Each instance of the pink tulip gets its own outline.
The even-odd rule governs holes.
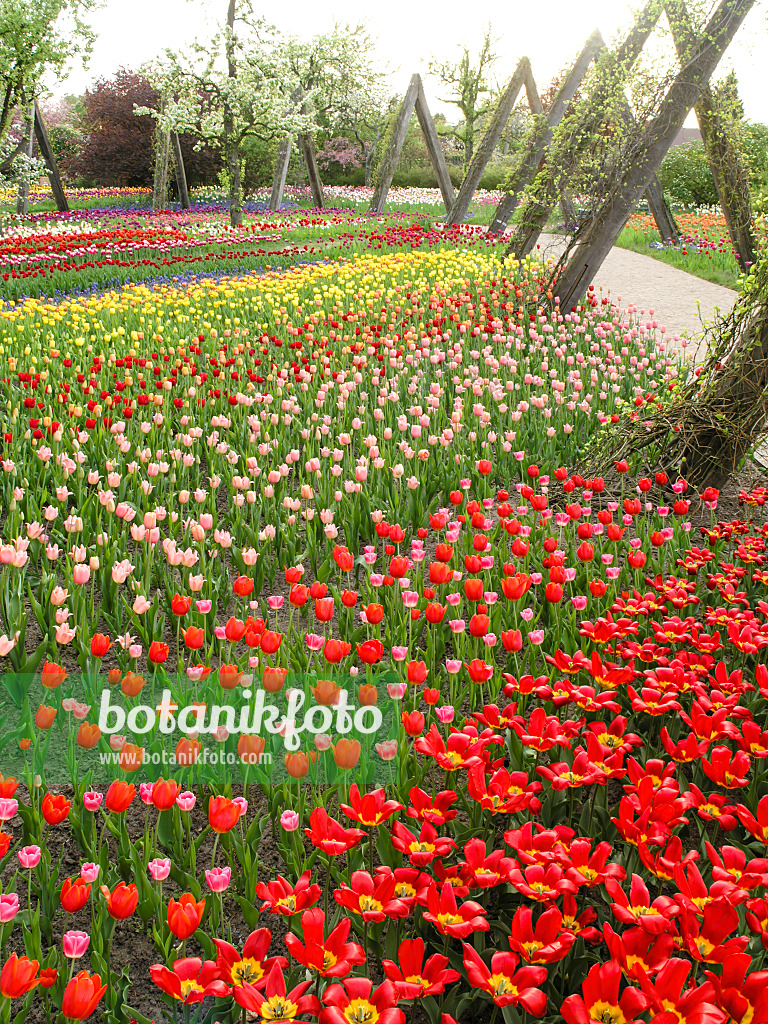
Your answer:
[[[233,803],[239,806],[240,810],[240,817],[239,821],[242,822],[247,814],[248,808],[248,801],[243,797],[233,797]]]
[[[18,851],[18,858],[22,867],[26,869],[31,869],[37,866],[41,858],[41,850],[39,846],[33,845],[24,847]]]
[[[152,803],[152,796],[154,787],[154,783],[150,782],[151,783],[140,783],[139,788],[139,794],[142,801],[146,806],[150,806]]]
[[[392,657],[395,662],[403,662],[407,656],[408,652],[407,646],[393,646],[391,649],[391,653]]]
[[[0,798],[0,823],[4,823],[11,820],[17,813],[19,804],[17,800],[13,798]]]
[[[196,601],[196,608],[199,613],[205,615],[211,611],[212,607],[212,602],[209,598],[205,600],[200,600]]]
[[[101,805],[103,798],[103,794],[93,791],[88,791],[83,796],[83,802],[86,809],[91,812],[96,812]]]
[[[90,567],[82,562],[74,566],[72,575],[73,577],[73,582],[78,585],[83,585],[88,583],[91,573]]]
[[[15,893],[0,895],[0,923],[4,924],[13,920],[19,911],[19,896]]]
[[[224,868],[214,868],[205,871],[206,882],[210,890],[215,893],[220,893],[225,891],[228,887],[231,881],[231,868],[228,866]]]
[[[435,708],[435,713],[441,723],[448,724],[453,721],[455,714],[455,708],[451,705],[443,705],[443,706]]]
[[[151,860],[148,864],[148,870],[154,881],[162,881],[168,877],[170,873],[171,863],[169,858],[158,858]]]
[[[402,682],[392,683],[387,685],[387,693],[391,700],[402,700],[407,689],[407,684]]]
[[[286,832],[293,832],[297,830],[300,823],[300,818],[297,812],[290,810],[286,810],[282,812],[280,820],[281,826]]]
[[[196,795],[189,791],[186,791],[179,794],[176,801],[177,806],[184,812],[191,812],[195,805],[196,801]]]
[[[81,867],[80,876],[86,883],[91,884],[98,878],[100,871],[100,865],[90,862],[84,862]]]
[[[543,643],[544,639],[544,630],[543,629],[539,630],[533,630],[528,633],[528,638],[531,643],[535,645],[539,645]]]
[[[73,960],[82,957],[87,950],[90,942],[90,937],[86,932],[74,930],[69,930],[62,937],[62,944],[65,957]]]
[[[375,744],[375,749],[378,755],[385,761],[391,761],[396,757],[398,744],[396,739],[384,741]]]

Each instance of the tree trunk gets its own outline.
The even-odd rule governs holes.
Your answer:
[[[465,120],[465,141],[464,160],[465,168],[469,169],[474,155],[474,121]]]
[[[752,6],[756,0],[722,0],[703,32],[701,41],[677,75],[661,103],[659,111],[644,132],[629,160],[623,176],[595,214],[590,225],[556,283],[555,292],[564,308],[569,308],[586,290],[616,241],[632,211],[658,169],[687,116]]]
[[[152,205],[153,213],[157,214],[166,208],[168,197],[168,177],[170,142],[170,132],[158,126],[153,187],[153,200]]]

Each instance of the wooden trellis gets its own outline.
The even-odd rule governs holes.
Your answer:
[[[47,174],[58,211],[65,212],[69,210],[68,202],[63,187],[54,153],[50,143],[44,119],[37,102],[33,100],[28,109],[27,122],[27,134],[25,146],[26,155],[31,158],[33,154],[34,141],[37,141],[39,152],[45,162]],[[22,183],[19,188],[17,203],[17,213],[25,217],[28,211],[29,189],[27,183]]]
[[[450,209],[455,200],[454,191],[438,135],[427,104],[422,82],[419,74],[414,74],[398,112],[387,148],[382,156],[377,173],[377,183],[368,209],[371,214],[382,214],[395,171],[399,162],[411,117],[415,110],[426,145],[431,164],[435,172],[446,210]]]

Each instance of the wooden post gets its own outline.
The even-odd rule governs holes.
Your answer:
[[[415,106],[415,110],[425,141],[432,166],[437,178],[445,207],[446,213],[453,207],[455,200],[455,194],[435,125],[427,104],[422,82],[420,76],[414,76],[418,78],[418,88]]]
[[[662,241],[678,243],[680,239],[679,228],[665,199],[662,187],[657,175],[653,175],[645,192],[645,196]],[[637,123],[632,110],[627,102],[619,114],[628,130],[633,134],[637,132]]]
[[[740,154],[729,138],[728,130],[712,90],[707,84],[694,108],[723,213],[737,260],[742,270],[747,270],[756,260],[757,247],[754,234],[748,175]],[[684,0],[666,0],[665,9],[676,49],[683,65],[691,48],[695,43],[695,35]]]
[[[645,195],[651,212],[662,240],[676,244],[681,240],[678,226],[664,196],[662,187],[656,174],[651,179],[645,191]]]
[[[324,208],[324,197],[323,188],[317,164],[316,156],[313,141],[311,135],[307,134],[303,134],[299,136],[299,140],[312,194],[314,204],[316,208],[320,209]]]
[[[29,181],[27,176],[19,184],[16,213],[18,215],[26,217],[28,213],[29,195]],[[30,160],[33,155],[35,115],[35,104],[33,100],[27,115],[27,130],[26,155]]]
[[[448,224],[457,224],[463,222],[467,215],[470,203],[477,189],[484,170],[494,153],[522,88],[531,74],[529,58],[524,57],[519,62],[512,77],[499,100],[487,130],[471,161],[454,203],[449,211],[446,219]]]
[[[280,210],[283,200],[283,195],[288,172],[293,141],[292,136],[286,136],[282,141],[279,146],[269,205],[269,211],[276,212]]]
[[[489,228],[489,233],[502,232],[506,229],[509,219],[518,203],[520,194],[533,180],[551,143],[554,130],[560,122],[595,57],[605,46],[600,31],[595,31],[589,38],[568,76],[559,89],[546,114],[546,122],[536,129],[528,145],[528,149],[514,175],[508,193],[500,203]]]
[[[605,84],[597,87],[595,95],[591,97],[590,109],[584,113],[571,136],[574,145],[558,153],[556,160],[546,163],[537,182],[536,196],[525,200],[518,223],[507,251],[519,258],[532,251],[553,210],[578,167],[581,151],[580,140],[586,142],[598,125],[603,105],[609,98],[616,83],[636,62],[659,18],[661,9],[658,0],[649,0],[624,41],[612,57],[612,74],[606,77]]]
[[[191,208],[183,157],[178,132],[172,132],[171,139],[173,150],[175,173],[180,202],[182,209],[187,210]]]
[[[397,115],[393,134],[386,152],[383,154],[378,173],[378,181],[368,211],[373,214],[382,214],[387,196],[404,144],[409,123],[415,107],[420,81],[419,75],[413,75]]]
[[[33,102],[35,133],[39,151],[46,163],[48,177],[57,207],[58,212],[67,212],[69,208],[67,199],[63,188],[54,153],[51,146],[42,114],[37,104]]]
[[[661,103],[658,112],[646,129],[632,161],[592,219],[590,228],[578,243],[572,256],[553,286],[562,308],[567,309],[576,303],[592,282],[603,261],[614,245],[630,214],[663,160],[689,112],[700,97],[701,92],[748,13],[756,0],[721,0],[694,48],[689,52],[685,65],[678,73]]]

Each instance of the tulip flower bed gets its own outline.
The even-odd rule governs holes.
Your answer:
[[[158,278],[232,273],[278,267],[371,250],[432,248],[436,246],[477,245],[492,249],[499,243],[474,226],[435,227],[423,216],[418,223],[399,217],[362,218],[343,211],[327,212],[315,216],[299,210],[262,219],[251,218],[241,230],[233,231],[225,221],[225,214],[196,211],[145,217],[78,211],[74,216],[55,214],[34,215],[23,229],[15,225],[0,239],[0,273],[8,301],[35,295],[60,295]]]
[[[668,469],[619,463],[608,479],[582,476],[576,468],[590,439],[626,415],[651,419],[684,369],[667,354],[663,330],[588,294],[582,306],[546,311],[539,263],[503,263],[490,251],[434,245],[252,275],[123,288],[94,296],[28,299],[0,311],[2,543],[0,547],[1,767],[0,1019],[30,1021],[320,1022],[324,1024],[499,1022],[758,1024],[766,1010],[768,796],[765,792],[768,617],[765,486],[743,486],[736,515],[717,521],[718,492],[697,493]]]
[[[681,232],[681,241],[677,246],[662,242],[654,221],[650,214],[637,213],[633,215],[618,240],[618,245],[654,257],[702,278],[733,288],[737,287],[740,271],[736,261],[724,217],[719,209],[674,213]],[[762,243],[765,233],[765,219],[757,219],[758,236]]]

